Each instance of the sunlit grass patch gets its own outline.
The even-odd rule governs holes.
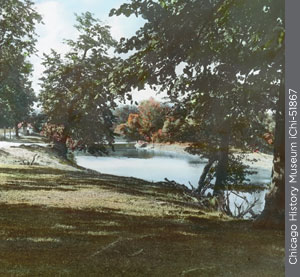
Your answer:
[[[248,269],[245,272],[256,272],[258,276],[271,276],[269,272],[283,272],[284,241],[282,232],[275,237],[274,232],[266,233],[251,230],[251,222],[233,220],[216,212],[203,209],[192,199],[183,194],[180,190],[151,184],[143,180],[98,174],[82,171],[70,172],[43,167],[16,166],[4,168],[0,166],[0,276],[112,276],[180,276],[181,272],[187,276],[198,276],[204,272],[204,276],[212,276],[216,273],[233,271],[241,272],[247,262],[260,270]],[[230,262],[231,253],[239,255],[234,264]],[[215,256],[217,260],[216,268],[209,268]],[[268,268],[272,270],[264,275],[259,275],[260,271]],[[249,246],[249,240],[254,244]],[[251,262],[247,260],[249,255]]]
[[[28,237],[24,238],[18,237],[12,238],[10,237],[5,239],[8,241],[26,241],[38,243],[47,242],[53,243],[57,243],[61,242],[61,240],[57,238],[45,237]]]
[[[7,232],[3,230],[0,230],[0,237],[8,235],[7,234]]]
[[[120,226],[120,223],[113,221],[98,221],[93,223],[96,225],[105,227],[114,226]]]
[[[69,225],[60,224],[56,224],[51,228],[55,229],[59,229],[72,230],[76,229],[76,227]]]
[[[80,234],[84,234],[94,236],[112,236],[112,235],[114,236],[118,234],[119,234],[119,232],[115,232],[101,231],[86,231],[88,232],[83,232]]]
[[[177,231],[173,233],[186,236],[197,236],[197,234],[189,232],[181,231]]]

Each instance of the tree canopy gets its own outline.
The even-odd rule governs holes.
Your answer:
[[[191,148],[192,152],[199,153],[207,158],[209,167],[216,163],[214,191],[224,190],[228,183],[231,164],[235,164],[236,160],[230,154],[232,146],[245,149],[263,139],[264,133],[269,131],[263,119],[267,112],[277,112],[277,131],[283,115],[279,103],[279,95],[283,85],[284,45],[284,3],[279,0],[256,0],[252,1],[238,0],[186,1],[180,0],[172,1],[132,0],[131,2],[121,5],[119,9],[113,9],[109,15],[141,16],[147,21],[136,33],[136,35],[128,39],[121,39],[118,49],[120,53],[134,52],[116,71],[116,83],[127,84],[122,87],[118,84],[120,94],[124,94],[132,88],[142,89],[147,84],[167,92],[171,100],[183,116],[190,118],[194,121],[194,144]],[[275,140],[281,140],[279,133],[275,133]],[[200,176],[199,187],[206,176]],[[178,74],[180,67],[183,72]]]
[[[15,125],[19,122],[25,120],[31,109],[35,96],[31,86],[30,76],[32,71],[32,67],[27,58],[36,51],[35,47],[36,39],[35,27],[37,23],[41,22],[41,16],[34,10],[32,1],[26,0],[1,0],[0,3],[0,124],[5,126],[10,125]]]
[[[47,116],[49,124],[45,126],[44,132],[50,135],[57,141],[61,142],[64,147],[64,154],[66,143],[89,151],[93,153],[105,151],[104,144],[112,144],[114,138],[112,129],[114,116],[111,110],[116,107],[115,101],[116,96],[111,89],[110,75],[118,60],[108,55],[108,50],[117,44],[110,35],[109,26],[103,24],[98,20],[93,17],[91,13],[88,12],[81,15],[76,15],[77,25],[75,26],[79,33],[78,40],[66,40],[67,45],[70,47],[70,51],[64,56],[60,55],[54,49],[50,55],[44,55],[44,59],[43,64],[46,68],[41,79],[42,83],[42,89],[40,98],[44,112]],[[53,136],[53,124],[62,128],[58,136]]]
[[[168,111],[168,107],[163,105],[151,97],[150,99],[142,101],[135,112],[128,114],[126,119],[119,125],[117,127],[118,132],[126,136],[126,138],[136,140],[142,140],[150,142],[158,141],[160,138],[162,141],[162,129],[166,120]]]

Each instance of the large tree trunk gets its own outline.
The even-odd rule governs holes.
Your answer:
[[[68,150],[67,143],[68,135],[70,132],[69,127],[68,129],[68,124],[65,124],[63,131],[59,139],[60,140],[54,139],[53,140],[53,146],[54,150],[56,150],[59,156],[65,159],[68,159]]]
[[[266,197],[266,202],[264,210],[254,223],[254,227],[261,228],[277,228],[284,229],[285,223],[285,94],[284,83],[282,82],[280,89],[279,99],[277,104],[276,121],[275,133],[274,152],[274,156],[272,174],[271,190]]]
[[[19,138],[19,132],[18,123],[15,123],[15,133],[17,138]]]
[[[65,159],[67,159],[68,150],[65,140],[61,141],[58,141],[54,140],[53,143],[53,148],[59,155],[60,156]]]
[[[222,212],[226,211],[225,210],[224,207],[226,206],[226,202],[224,192],[226,183],[226,179],[228,174],[229,146],[229,142],[230,138],[229,129],[222,132],[221,137],[221,142],[220,147],[217,158],[218,162],[216,170],[216,182],[215,182],[213,195],[217,198],[218,206],[218,210]],[[230,128],[229,125],[228,128]]]
[[[225,186],[225,182],[227,177],[228,165],[229,145],[229,134],[226,130],[226,132],[222,134],[220,148],[218,154],[218,164],[216,170],[216,180],[214,188],[214,195],[224,194],[223,193]]]

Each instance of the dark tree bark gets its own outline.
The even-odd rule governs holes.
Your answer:
[[[64,129],[62,134],[59,140],[55,139],[53,139],[53,146],[54,150],[56,150],[59,156],[65,159],[68,159],[68,155],[67,157],[68,152],[68,148],[66,142],[67,144],[68,134],[70,133],[69,124],[67,123],[65,123]]]
[[[62,157],[63,158],[67,159],[68,148],[67,147],[65,142],[63,141],[54,141],[53,149],[58,153],[58,155]]]
[[[217,198],[217,209],[222,212],[225,212],[226,201],[224,193],[226,179],[228,174],[229,149],[230,133],[229,134],[230,127],[228,127],[228,129],[223,131],[221,134],[221,139],[220,148],[217,154],[217,159],[218,163],[216,169],[216,181],[214,187],[213,195]]]
[[[19,132],[18,123],[15,123],[15,133],[17,138],[19,138]]]
[[[264,210],[254,223],[254,227],[261,228],[273,228],[284,229],[285,223],[285,93],[284,82],[281,83],[279,98],[277,105],[276,120],[275,134],[274,149],[274,156],[272,174],[271,190],[266,197],[266,202]]]
[[[216,160],[216,158],[214,157],[211,158],[210,157],[208,162],[205,166],[203,170],[199,180],[198,182],[198,186],[196,190],[196,192],[201,193],[203,193],[203,189],[205,186],[205,182],[207,175],[213,164]]]
[[[218,153],[218,164],[216,170],[216,180],[214,188],[214,195],[218,195],[221,193],[223,194],[225,183],[227,177],[228,165],[229,145],[229,141],[230,137],[228,132],[223,132],[222,135],[221,140],[220,149]]]

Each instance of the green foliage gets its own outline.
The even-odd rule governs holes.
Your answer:
[[[249,1],[239,0],[187,1],[183,0],[171,1],[133,0],[128,4],[123,4],[118,10],[112,10],[110,15],[140,15],[147,21],[131,39],[121,39],[118,49],[120,53],[135,52],[122,65],[117,68],[115,78],[120,94],[125,94],[132,88],[141,89],[147,84],[153,87],[159,86],[161,91],[166,91],[174,105],[174,109],[180,111],[182,118],[188,119],[193,130],[188,140],[194,142],[193,151],[209,159],[216,159],[216,184],[225,187],[227,180],[235,174],[230,169],[229,158],[232,147],[247,150],[263,140],[263,134],[270,131],[261,116],[268,111],[275,110],[283,74],[284,3],[279,0],[257,0]],[[176,73],[178,67],[184,67],[181,74]]]
[[[164,122],[162,129],[162,133],[164,136],[164,140],[170,142],[176,142],[180,141],[182,137],[182,129],[183,125],[182,122],[183,120],[179,118],[177,119],[171,116],[167,116]]]
[[[46,69],[42,78],[42,90],[40,95],[43,111],[48,116],[48,123],[63,127],[62,137],[61,141],[64,142],[69,138],[81,145],[82,148],[94,153],[104,151],[102,145],[107,143],[112,145],[114,138],[112,129],[114,117],[112,111],[116,106],[115,100],[116,96],[111,89],[110,74],[118,62],[116,58],[110,57],[107,51],[116,44],[110,34],[109,26],[104,25],[98,20],[94,19],[90,13],[86,13],[76,17],[77,23],[76,27],[80,34],[76,41],[70,40],[65,40],[71,50],[63,57],[52,49],[51,55],[44,55],[44,59],[43,64]]]
[[[33,9],[33,2],[26,0],[1,0],[0,3],[0,122],[1,126],[16,125],[19,121],[24,121],[29,114],[35,97],[34,93],[31,87],[30,76],[32,70],[32,66],[28,61],[28,56],[35,52],[35,41],[36,43],[35,25],[41,21],[41,16]]]
[[[47,118],[45,114],[38,112],[33,112],[28,119],[28,122],[30,122],[34,128],[36,132],[41,132],[43,127],[47,120]]]
[[[138,113],[138,107],[134,105],[123,105],[125,106],[120,106],[115,109],[114,111],[114,115],[116,120],[115,122],[117,125],[120,124],[127,122],[128,118],[130,114],[134,114]]]

